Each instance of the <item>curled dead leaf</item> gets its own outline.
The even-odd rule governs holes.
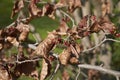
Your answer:
[[[8,73],[6,69],[5,70],[3,66],[0,66],[0,80],[10,80],[9,74]]]
[[[39,16],[39,18],[42,14],[42,10],[38,8],[34,0],[31,0],[31,1],[28,7],[29,11],[29,13],[30,19],[32,17]]]
[[[78,64],[79,62],[79,60],[75,57],[71,57],[69,61],[71,64]]]
[[[106,1],[104,3],[103,1],[102,8],[102,14],[103,18],[105,15],[110,13],[110,5],[111,7],[110,2]]]
[[[77,7],[81,7],[81,1],[79,0],[58,0],[60,1],[56,4],[56,8],[68,6],[68,11],[73,12]]]
[[[89,28],[90,32],[96,32],[96,33],[100,31],[101,30],[102,30],[101,26],[97,23],[99,22],[97,22],[93,23],[93,24],[90,28],[90,30]]]
[[[16,38],[8,36],[8,37],[5,39],[13,45],[17,47],[19,46],[19,43],[16,39]]]
[[[68,3],[69,6],[68,9],[71,13],[72,12],[78,7],[81,7],[81,3],[80,0],[69,0]]]
[[[42,65],[42,69],[40,75],[40,80],[44,80],[49,74],[50,72],[50,67],[51,67],[50,63],[47,59],[43,59]]]
[[[39,44],[34,52],[34,54],[42,57],[47,57],[50,50],[52,50],[52,49],[55,45],[56,41],[58,37],[55,32],[51,32],[51,34],[50,32],[45,40],[44,40]]]
[[[111,34],[115,34],[116,32],[116,28],[114,24],[110,21],[104,18],[102,18],[99,22],[99,24],[104,32],[108,34],[108,33]]]
[[[74,55],[78,58],[79,58],[79,54],[75,45],[74,47],[71,43],[70,48],[71,50]],[[79,49],[80,49],[80,48],[79,47]]]
[[[24,24],[22,22],[20,23],[16,26],[17,31],[18,29],[20,33],[19,35],[19,39],[18,37],[19,41],[25,41],[27,39],[30,29],[29,31],[30,25]]]
[[[59,0],[59,1],[56,5],[55,4],[56,8],[62,7],[66,5],[67,5],[67,0]]]
[[[13,18],[15,14],[19,12],[24,6],[24,1],[22,0],[16,0],[16,2],[14,4],[11,16],[11,20]]]
[[[39,79],[38,71],[36,70],[32,72],[30,76],[34,78],[34,80],[39,80],[38,77]]]
[[[68,47],[68,48],[63,50],[63,52],[59,55],[59,59],[62,65],[67,65],[68,62],[70,58],[71,52],[70,47]]]
[[[20,34],[19,39],[19,41],[25,41],[27,39],[29,32],[30,31],[24,31]]]
[[[3,46],[0,42],[0,50],[2,50]]]
[[[54,13],[55,11],[54,5],[50,4],[47,4],[43,6],[42,12],[42,16],[46,15],[47,16],[53,19],[55,19]]]

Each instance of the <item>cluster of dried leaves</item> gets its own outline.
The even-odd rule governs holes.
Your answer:
[[[116,36],[120,36],[119,35],[116,31],[116,28],[112,22],[103,18],[97,21],[95,16],[86,16],[81,19],[78,25],[76,25],[71,28],[68,25],[69,21],[62,19],[60,22],[60,27],[59,25],[58,29],[54,30],[51,32],[49,32],[47,37],[41,42],[37,45],[35,50],[25,45],[30,43],[28,37],[28,35],[30,31],[30,27],[28,23],[35,17],[38,17],[47,16],[53,19],[55,18],[55,17],[54,13],[56,9],[67,6],[67,10],[70,12],[73,12],[77,7],[81,7],[81,3],[80,0],[61,0],[56,4],[45,3],[42,7],[42,8],[37,6],[37,3],[43,2],[40,0],[28,0],[29,4],[28,5],[29,16],[25,19],[20,19],[14,22],[14,25],[0,30],[0,51],[5,53],[5,50],[11,49],[14,45],[18,50],[17,56],[15,55],[10,56],[12,57],[7,57],[3,54],[1,54],[0,66],[0,74],[2,73],[2,75],[0,75],[0,77],[3,80],[16,79],[20,77],[21,75],[25,75],[30,76],[35,78],[33,79],[39,80],[37,79],[43,80],[52,73],[51,71],[53,62],[58,60],[59,61],[61,65],[67,66],[68,64],[75,65],[79,64],[80,62],[79,63],[80,54],[83,50],[82,46],[76,41],[81,39],[84,37],[92,34],[93,33],[97,33],[101,31],[105,32],[106,33],[112,34]],[[13,8],[11,18],[12,18],[25,7],[25,4],[26,0],[16,0]],[[62,45],[63,51],[57,57],[50,53],[59,45]],[[39,76],[39,73],[36,67],[39,67],[38,60],[34,60],[37,58],[41,58],[42,60],[42,66],[39,66],[42,68]],[[30,56],[26,57],[24,55],[24,49],[26,49],[28,55]],[[89,71],[90,75],[89,76],[93,75],[97,72],[91,74],[91,71]],[[31,62],[27,62],[27,60],[31,60]],[[108,13],[108,10],[106,10],[106,13]],[[2,76],[4,74],[5,77]],[[23,60],[23,64],[22,62]]]

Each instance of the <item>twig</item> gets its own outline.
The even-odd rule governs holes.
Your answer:
[[[120,80],[118,76],[116,76],[116,80]]]
[[[77,75],[75,79],[76,80],[78,80],[78,78],[81,72],[80,68],[79,66],[79,70]]]
[[[48,80],[53,80],[53,78],[55,75],[55,74],[58,70],[60,66],[59,60],[54,71],[52,74],[51,78]]]
[[[23,63],[34,62],[39,61],[41,59],[39,58],[31,60],[29,60],[19,61],[15,61],[15,63],[22,64]]]
[[[88,78],[88,77],[85,73],[81,71],[80,73],[86,78]]]
[[[28,44],[28,47],[34,50],[37,48],[34,44]]]
[[[78,67],[81,68],[92,69],[96,70],[107,73],[108,74],[110,74],[114,76],[120,77],[120,72],[116,71],[103,68],[104,67],[90,65],[86,64],[79,64]]]
[[[113,39],[109,38],[107,38],[105,37],[99,44],[93,47],[86,50],[83,50],[82,53],[86,52],[91,51],[103,44],[105,41],[111,41],[120,43],[120,41],[118,40]]]
[[[15,25],[15,22],[12,23],[5,28],[9,28],[14,25]]]
[[[111,41],[120,43],[120,41],[118,40],[113,39],[109,38],[105,39],[108,41]]]
[[[35,62],[40,60],[40,58],[38,58],[36,59],[29,60],[19,61],[17,60],[12,62],[8,62],[8,63],[13,64],[18,63],[16,64],[21,64],[31,62]]]
[[[23,22],[27,20],[27,18],[23,18],[25,19],[22,19],[15,21],[9,25],[7,26],[5,27],[7,28],[9,28],[17,23],[15,22],[19,22],[18,23],[22,21],[23,21]]]
[[[99,44],[89,49],[81,51],[83,52],[81,53],[87,52],[93,50],[101,45],[106,41],[106,36]]]
[[[65,12],[62,10],[59,11],[64,14],[66,16],[70,18],[73,24],[72,28],[73,27],[75,26],[75,23],[74,19]]]

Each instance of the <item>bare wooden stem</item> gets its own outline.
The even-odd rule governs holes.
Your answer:
[[[92,69],[97,70],[101,72],[104,72],[111,75],[115,76],[120,77],[120,72],[116,71],[103,68],[104,67],[97,66],[86,64],[79,64],[78,66],[79,68]]]

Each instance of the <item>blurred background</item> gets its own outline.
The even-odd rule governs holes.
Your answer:
[[[35,28],[37,30],[35,31],[39,33],[41,38],[43,39],[47,36],[47,32],[50,31],[54,30],[55,29],[59,26],[59,18],[57,18],[54,20],[47,17],[43,17],[41,18],[37,18],[31,21],[31,23]],[[14,4],[14,0],[0,0],[0,29],[1,29],[7,26],[13,22],[16,18],[16,16],[14,19],[10,19],[11,14],[13,5]],[[93,14],[97,16],[99,18],[102,14],[101,10],[100,6],[101,8],[101,3],[98,1],[105,1],[103,0],[81,0],[82,6],[83,7],[79,10],[83,12],[79,12],[80,18],[78,19],[80,19],[84,16],[89,14]],[[111,64],[109,64],[110,69],[111,69],[115,70],[120,71],[120,43],[113,42],[109,42],[109,49],[106,50],[110,51],[111,55],[104,58],[110,58],[108,59],[104,59],[106,60],[110,60],[107,62]],[[108,16],[110,20],[114,23],[117,28],[120,29],[120,0],[107,0],[110,1],[111,6],[110,7],[110,12]],[[23,76],[17,80],[34,80],[26,76]],[[101,61],[100,60],[97,54],[96,56],[97,62]],[[29,37],[31,38],[29,39],[34,40],[32,36]],[[51,0],[52,1],[58,2],[58,0]],[[117,38],[111,37],[118,40],[120,40],[119,38]],[[113,78],[109,80],[114,80],[114,78]],[[72,77],[71,80],[74,80]],[[86,11],[84,10],[85,8],[86,10]],[[101,59],[103,59],[102,56]],[[60,72],[57,73],[60,74]],[[58,79],[53,79],[56,80]],[[47,0],[49,1],[51,1],[49,0]]]

